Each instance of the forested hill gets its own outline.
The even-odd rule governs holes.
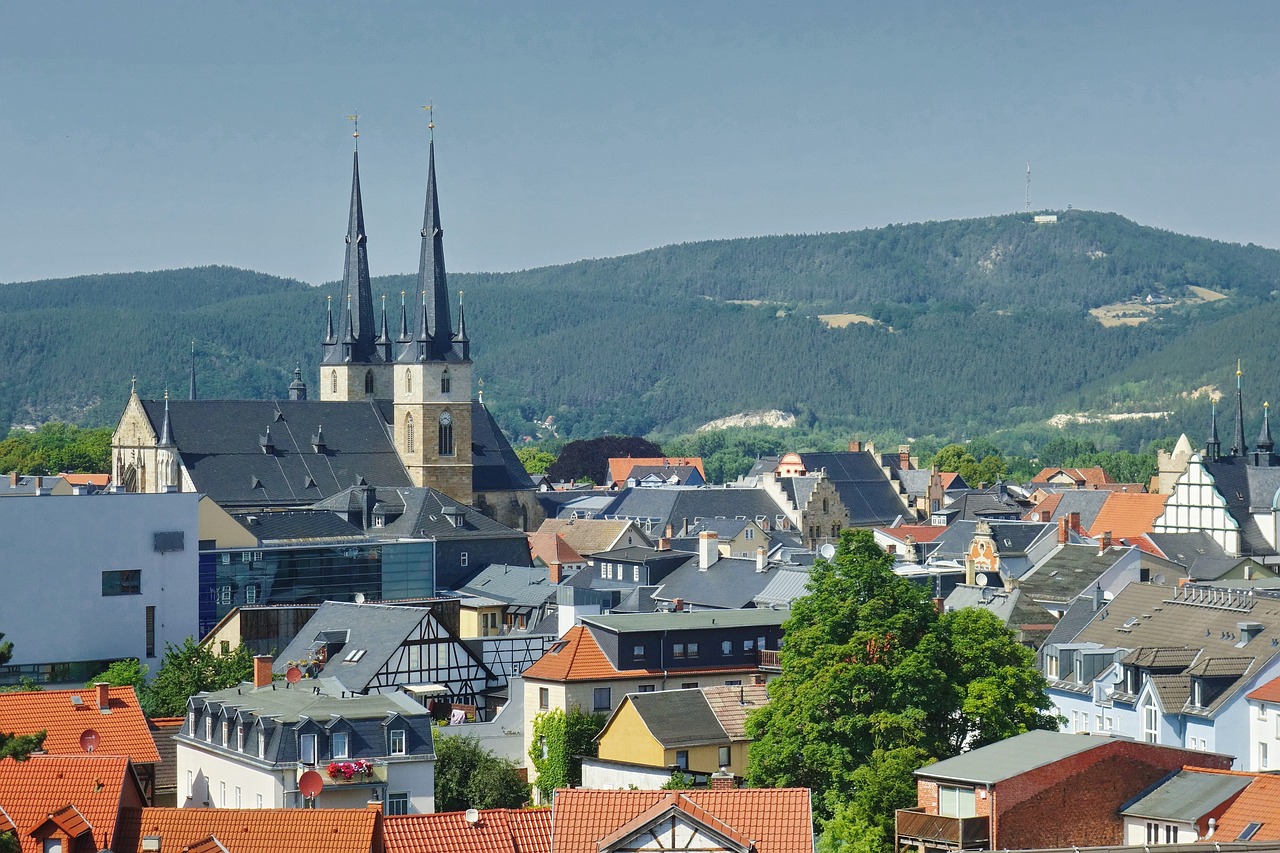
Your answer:
[[[486,401],[506,428],[519,435],[553,415],[560,435],[672,432],[737,412],[783,408],[802,419],[871,434],[969,436],[1040,422],[1059,412],[1174,411],[1169,423],[1119,425],[1121,436],[1203,429],[1208,403],[1188,394],[1207,385],[1228,386],[1237,357],[1244,359],[1249,405],[1276,398],[1280,382],[1268,369],[1280,303],[1280,252],[1183,236],[1141,226],[1113,214],[1065,210],[1054,224],[1035,224],[1030,215],[899,225],[850,233],[756,238],[675,245],[628,256],[504,274],[451,275],[451,287],[465,292],[469,331]],[[194,339],[201,397],[282,397],[296,362],[314,386],[326,295],[337,291],[226,267],[194,269],[0,285],[0,417],[17,424],[57,419],[96,425],[115,423],[135,374],[142,394],[186,393],[190,343]],[[1110,305],[1119,315],[1150,317],[1140,325],[1104,327],[1088,310]],[[376,278],[375,295],[413,288],[413,277]],[[861,315],[874,321],[833,328],[818,315]],[[373,254],[373,268],[410,265]]]

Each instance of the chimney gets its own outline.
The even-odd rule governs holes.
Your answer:
[[[367,801],[366,808],[369,810],[381,813],[382,809],[382,803],[378,800],[375,799]]]
[[[10,472],[9,477],[10,488],[16,488],[19,484],[20,476],[18,472],[15,470]]]
[[[1099,555],[1104,554],[1112,545],[1112,538],[1111,531],[1102,531],[1099,544]]]
[[[37,475],[34,479],[34,491],[37,495],[41,494],[43,487],[43,476]]]
[[[667,551],[671,550],[671,540],[668,535],[659,538],[655,550],[660,551]]]
[[[753,673],[751,682],[753,686],[764,686],[766,683],[766,679],[763,673]]]
[[[1064,516],[1058,518],[1058,544],[1063,545],[1067,544],[1069,540],[1069,519]]]
[[[899,470],[910,470],[911,466],[910,455],[910,445],[899,445]]]
[[[272,677],[273,655],[256,655],[253,660],[254,664],[254,687],[259,688],[271,685],[273,676]]]
[[[727,768],[722,767],[716,772],[710,776],[708,788],[711,790],[727,790],[736,788],[734,776],[726,770]]]
[[[719,559],[718,542],[718,534],[714,531],[705,531],[699,534],[698,552],[699,564],[699,570],[705,571]]]
[[[548,565],[549,577],[549,582],[553,584],[559,584],[562,579],[562,565],[558,560],[554,560]]]
[[[859,440],[851,440],[848,445],[849,452],[857,453],[862,451],[862,442]]]
[[[1081,517],[1079,512],[1072,512],[1068,514],[1071,530],[1072,530],[1083,535],[1084,533],[1081,527]]]
[[[684,600],[681,598],[673,598],[672,601],[672,612],[684,612]]]
[[[755,557],[756,559],[756,571],[761,572],[765,571],[767,563],[766,556],[766,550],[764,546],[757,546]]]
[[[1105,595],[1099,583],[1095,585],[1095,589],[1093,592],[1093,609],[1095,612],[1101,609],[1105,603]]]
[[[109,691],[110,685],[106,682],[96,682],[95,684],[98,709],[102,712],[110,712]]]

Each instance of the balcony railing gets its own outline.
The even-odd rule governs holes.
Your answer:
[[[989,818],[985,816],[958,818],[925,813],[921,808],[896,810],[896,833],[900,843],[923,842],[927,846],[954,849],[987,849],[989,845]]]
[[[758,649],[758,664],[760,668],[780,672],[781,666],[780,651],[774,650]]]

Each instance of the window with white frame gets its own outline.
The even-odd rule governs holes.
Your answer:
[[[331,747],[332,755],[333,759],[348,758],[348,734],[345,732],[334,732],[331,736]]]
[[[205,740],[209,742],[213,741],[212,725],[213,721],[211,716],[205,716]]]
[[[242,808],[242,790],[240,786],[236,786],[234,790],[234,804],[235,808]]]
[[[407,792],[396,792],[387,794],[386,809],[386,815],[408,815],[409,796]]]
[[[1261,721],[1265,721],[1267,717],[1267,707],[1264,702],[1260,702],[1257,711],[1257,719]]]
[[[1144,704],[1142,712],[1143,720],[1143,741],[1150,743],[1159,743],[1159,711],[1153,700],[1149,700]]]
[[[227,805],[226,781],[219,782],[219,806],[225,808]]]
[[[237,733],[236,737],[237,745],[237,751],[242,752],[244,751],[245,739],[245,727],[242,723],[237,725]]]
[[[264,805],[263,796],[260,792],[256,796],[256,803],[255,807],[259,809],[263,808]]]
[[[188,799],[193,798],[194,794],[194,776],[193,771],[188,770],[186,776],[186,795]]]
[[[300,762],[305,765],[314,765],[316,762],[316,753],[317,737],[315,733],[305,734],[300,736]]]
[[[1258,770],[1267,770],[1269,767],[1268,742],[1262,741],[1257,744]]]
[[[947,817],[963,818],[976,816],[976,794],[974,788],[957,786],[939,785],[939,815]]]
[[[402,755],[406,754],[406,733],[404,729],[392,729],[389,733],[389,753],[392,755]]]
[[[229,745],[229,724],[227,720],[222,720],[220,724],[220,728],[221,742],[224,747]]]
[[[260,724],[258,734],[258,759],[265,759],[266,735],[265,726],[261,725]]]

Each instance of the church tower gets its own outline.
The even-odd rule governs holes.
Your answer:
[[[383,310],[381,333],[376,332],[360,186],[358,148],[353,155],[353,175],[345,258],[344,289],[338,308],[338,322],[335,328],[333,307],[330,303],[319,378],[320,401],[390,400],[393,392],[390,340],[386,336],[385,304]]]
[[[429,149],[429,169],[416,298],[417,332],[411,332],[402,306],[401,331],[395,342],[394,391],[394,441],[412,482],[418,486],[430,486],[467,505],[473,501],[472,458],[472,364],[461,304],[457,334],[452,326],[450,297],[447,285],[432,139]]]

